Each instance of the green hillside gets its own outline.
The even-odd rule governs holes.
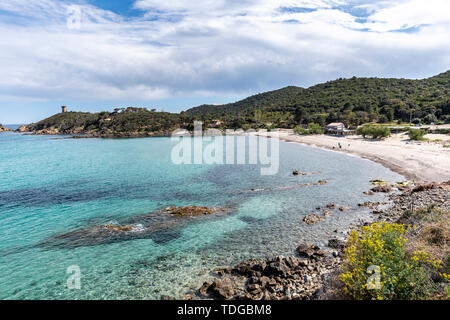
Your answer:
[[[190,109],[186,113],[206,119],[217,118],[224,120],[229,124],[246,124],[273,123],[274,126],[291,127],[296,124],[314,122],[324,125],[326,122],[341,121],[349,125],[357,125],[368,122],[386,122],[396,120],[409,122],[410,118],[424,122],[450,122],[450,70],[437,76],[421,80],[365,78],[340,79],[313,86],[307,89],[292,86],[277,90],[256,95],[237,102],[223,105],[205,105]]]
[[[130,134],[134,136],[166,135],[167,133],[180,127],[180,126],[187,127],[192,126],[193,118],[187,115],[178,114],[163,112],[157,112],[153,110],[148,110],[144,108],[119,108],[112,112],[89,113],[75,112],[60,113],[36,123],[27,126],[27,131],[51,134],[88,134],[102,136],[125,136]]]
[[[112,112],[89,113],[75,112],[60,113],[28,126],[26,130],[46,134],[73,134],[79,133],[100,136],[141,136],[166,135],[173,130],[179,128],[192,129],[194,120],[203,120],[206,126],[217,126],[221,128],[268,128],[279,127],[292,128],[299,125],[315,123],[322,126],[330,122],[340,121],[350,126],[355,126],[369,122],[378,122],[382,123],[395,121],[406,122],[442,123],[450,123],[450,70],[437,76],[421,80],[364,78],[340,79],[313,86],[307,89],[292,86],[252,96],[238,102],[222,105],[203,105],[177,114],[130,107],[116,109]]]

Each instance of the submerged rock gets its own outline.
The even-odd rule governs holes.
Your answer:
[[[190,206],[180,207],[172,206],[165,209],[163,210],[166,212],[174,216],[181,217],[192,216],[205,215],[209,215],[214,213],[218,211],[218,209],[216,208]]]
[[[315,224],[320,222],[323,221],[323,216],[321,215],[315,214],[311,214],[304,217],[303,222],[304,222],[309,225]]]
[[[226,214],[226,208],[212,207],[198,207],[194,206],[180,207],[173,206],[144,215],[136,216],[124,219],[116,224],[103,224],[72,231],[65,233],[52,236],[42,242],[37,246],[49,248],[72,248],[97,245],[137,239],[152,239],[157,243],[163,243],[174,239],[180,235],[176,230],[186,224],[196,220],[205,215],[212,216],[216,216],[220,213]]]

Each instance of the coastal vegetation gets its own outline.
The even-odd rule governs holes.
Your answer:
[[[413,185],[408,182],[395,184],[400,188],[407,191],[393,196],[394,205],[386,210],[377,210],[377,222],[363,225],[354,229],[345,241],[336,238],[328,240],[328,249],[305,243],[297,247],[293,256],[280,256],[263,260],[254,258],[231,267],[212,270],[214,281],[207,281],[197,290],[187,295],[186,299],[216,299],[289,300],[332,299],[379,300],[450,299],[450,254],[448,250],[450,215],[449,207],[445,199],[450,186],[450,181],[441,184]],[[361,205],[375,210],[381,203],[368,202]],[[331,203],[326,206],[331,210],[337,209],[338,205]],[[322,217],[310,224],[320,223],[326,218]],[[315,214],[304,217],[308,219],[320,216]],[[419,205],[416,209],[411,205],[411,201]],[[385,183],[377,179],[373,183]]]
[[[192,129],[194,119],[203,121],[206,127],[222,129],[229,128],[257,129],[290,128],[301,134],[318,134],[327,123],[342,122],[348,127],[353,128],[366,123],[385,124],[419,123],[450,123],[450,70],[437,76],[420,80],[364,78],[339,79],[316,85],[306,89],[293,86],[255,95],[234,103],[222,105],[204,105],[179,113],[158,112],[154,109],[129,107],[125,108],[117,108],[112,112],[89,113],[77,112],[60,113],[36,123],[29,125],[26,130],[46,134],[72,134],[77,133],[101,136],[142,136],[163,135],[177,128]]]
[[[389,128],[381,126],[365,125],[360,127],[356,131],[358,135],[362,135],[364,139],[365,138],[369,136],[373,139],[377,139],[382,138],[389,137],[391,133]]]
[[[302,126],[297,126],[294,128],[294,132],[301,135],[302,135],[323,134],[324,132],[323,128],[319,124],[313,123],[309,123],[306,129]]]
[[[405,235],[408,229],[402,224],[382,222],[363,227],[358,231],[353,231],[350,235],[344,257],[343,272],[339,278],[344,284],[344,292],[348,297],[359,300],[371,299],[384,300],[402,299],[403,300],[428,298],[435,290],[432,276],[441,266],[442,262],[426,252],[419,250],[409,254],[406,248],[408,240]]]
[[[366,78],[339,79],[316,85],[307,89],[291,86],[277,90],[255,95],[237,102],[223,105],[204,105],[188,110],[186,113],[200,117],[206,121],[210,119],[220,119],[228,126],[239,126],[246,123],[251,124],[255,127],[268,125],[293,128],[300,124],[317,123],[322,126],[331,122],[342,122],[349,127],[354,127],[364,123],[373,122],[381,123],[394,122],[409,122],[413,119],[425,123],[450,122],[450,70],[437,76],[421,80]]]
[[[72,112],[60,113],[36,123],[32,124],[27,127],[27,131],[40,131],[45,134],[77,134],[110,135],[118,135],[126,133],[132,133],[138,135],[142,135],[158,133],[164,134],[169,131],[174,130],[182,126],[190,129],[193,125],[193,118],[187,115],[164,112],[158,112],[144,108],[139,108],[129,107],[127,108],[117,108],[112,112],[89,113],[79,112]]]
[[[425,140],[424,136],[428,133],[427,132],[423,130],[418,129],[414,129],[410,128],[408,131],[408,135],[411,140],[415,140],[420,141]]]

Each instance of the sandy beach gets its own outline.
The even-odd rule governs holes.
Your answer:
[[[324,135],[318,135],[302,136],[294,134],[290,131],[281,130],[279,134],[279,138],[284,141],[295,142],[307,145],[355,155],[377,162],[404,176],[409,179],[419,183],[438,182],[442,182],[450,180],[450,148],[443,145],[450,144],[450,135],[430,134],[425,137],[430,140],[421,142],[411,141],[406,133],[400,134],[395,134],[390,137],[383,140],[376,140],[364,139],[359,136],[347,136],[343,137]],[[274,137],[273,133],[257,133],[260,135],[268,135]],[[441,140],[437,142],[430,142],[433,140]]]

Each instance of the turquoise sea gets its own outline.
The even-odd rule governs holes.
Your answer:
[[[329,238],[337,236],[334,230],[342,231],[359,218],[370,219],[369,211],[357,207],[358,202],[381,200],[383,195],[368,197],[361,193],[371,187],[369,180],[375,178],[401,182],[402,177],[375,163],[360,158],[285,142],[280,142],[280,168],[277,175],[261,177],[259,165],[174,165],[170,156],[175,143],[168,138],[117,139],[67,139],[51,136],[32,136],[0,132],[0,299],[158,299],[166,295],[179,298],[208,279],[211,269],[232,265],[249,258],[260,258],[283,254],[292,254],[299,243],[308,242],[324,246]],[[114,239],[106,243],[93,243],[76,246],[57,245],[54,237],[75,230],[86,229],[105,224],[120,224],[134,219],[138,225],[140,217],[152,217],[152,212],[172,205],[220,206],[229,209],[227,214],[196,219],[141,237]],[[352,207],[350,211],[336,212],[317,225],[307,226],[302,221],[302,217],[331,202]],[[67,289],[66,282],[68,278],[67,267],[79,266],[81,273],[81,289]],[[317,173],[309,176],[292,176],[293,169]],[[307,186],[299,184],[328,180],[327,185]]]

